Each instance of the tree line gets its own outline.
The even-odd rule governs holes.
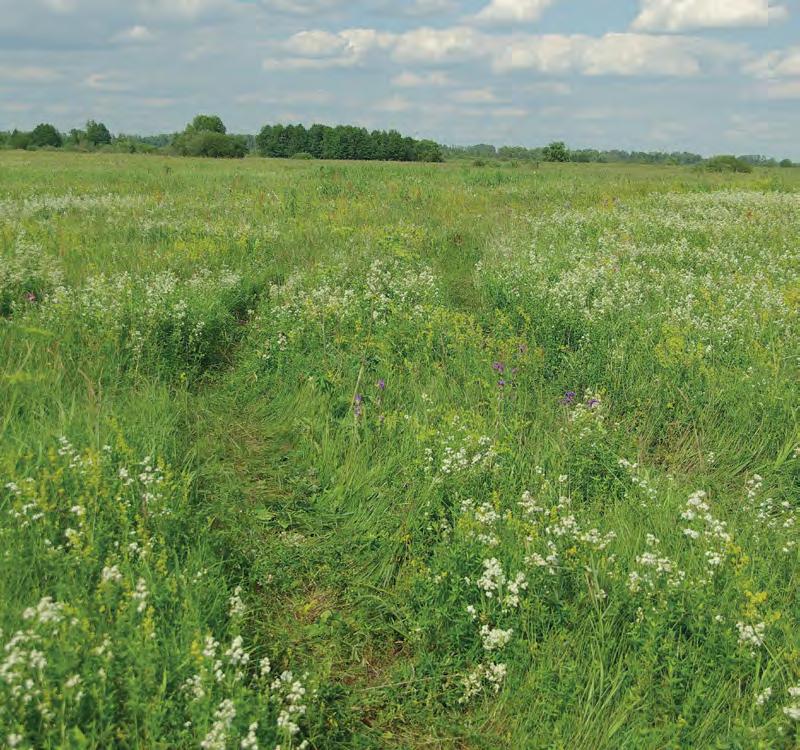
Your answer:
[[[84,128],[62,133],[53,124],[41,123],[31,131],[0,132],[0,148],[22,149],[63,148],[73,150],[107,150],[121,152],[157,153],[216,158],[242,158],[251,153],[273,158],[292,158],[421,162],[440,162],[444,160],[472,159],[478,166],[489,160],[538,162],[621,163],[680,165],[700,165],[720,171],[746,171],[753,167],[794,166],[790,158],[781,161],[761,155],[720,156],[709,159],[691,152],[649,152],[620,150],[570,149],[564,142],[558,141],[536,148],[482,144],[467,146],[443,146],[431,140],[419,140],[405,136],[395,130],[383,131],[345,125],[333,126],[315,124],[307,128],[303,125],[265,125],[258,134],[230,135],[221,118],[215,115],[198,115],[179,133],[144,136],[121,134],[113,135],[104,123],[89,120]]]
[[[530,148],[519,146],[510,146],[496,147],[490,144],[477,144],[469,146],[443,146],[443,154],[448,160],[459,159],[543,162],[604,163],[630,163],[652,165],[671,165],[690,166],[710,164],[713,168],[719,164],[734,164],[730,159],[735,159],[738,165],[735,171],[744,171],[743,165],[767,167],[790,167],[794,165],[791,159],[778,160],[762,155],[746,155],[735,157],[728,156],[707,158],[699,154],[688,152],[648,152],[640,151],[584,149],[569,149],[564,142],[553,142],[544,147]]]
[[[197,115],[181,133],[145,137],[121,134],[114,137],[103,123],[89,121],[84,129],[75,129],[64,135],[52,124],[42,123],[29,132],[16,130],[0,134],[0,147],[19,149],[68,148],[75,150],[93,150],[99,148],[117,151],[170,153],[179,155],[219,158],[242,158],[251,153],[274,158],[297,158],[439,162],[443,160],[441,147],[436,142],[405,137],[397,131],[373,131],[353,126],[330,126],[315,124],[308,128],[302,125],[265,125],[257,136],[229,134],[221,118],[215,115]]]

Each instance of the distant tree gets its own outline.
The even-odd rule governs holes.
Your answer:
[[[174,145],[177,152],[183,156],[207,157],[212,158],[243,158],[247,153],[247,147],[245,139],[239,136],[234,136],[219,132],[206,130],[194,133],[185,133],[175,139]]]
[[[226,134],[227,130],[223,122],[219,116],[213,115],[201,115],[195,117],[185,130],[186,133],[213,132],[222,134]]]
[[[442,147],[430,140],[420,141],[403,136],[397,131],[368,131],[364,128],[344,125],[333,127],[314,123],[308,130],[302,125],[264,125],[255,139],[256,149],[261,156],[276,158],[290,158],[302,153],[321,159],[416,161],[442,161]]]
[[[564,142],[552,142],[543,149],[543,160],[550,162],[565,162],[569,161],[569,152]]]
[[[86,124],[86,140],[94,146],[111,144],[112,140],[112,136],[105,124],[96,122],[93,120],[89,120]]]
[[[779,166],[783,168],[789,168],[794,166],[794,164],[792,160],[787,158],[780,161],[780,162]]]
[[[709,158],[705,161],[703,165],[708,171],[717,172],[725,172],[748,173],[753,172],[753,167],[749,162],[737,157],[733,155],[720,155]]]
[[[29,145],[35,147],[43,147],[48,146],[57,148],[63,146],[63,138],[60,132],[52,124],[42,123],[34,128],[30,135],[30,140]]]
[[[14,129],[9,136],[8,143],[9,147],[13,149],[27,149],[31,143],[31,133]]]
[[[65,144],[72,146],[77,146],[87,142],[87,135],[85,130],[73,128],[69,132],[65,140]]]
[[[441,147],[435,142],[431,140],[422,140],[417,142],[415,151],[416,161],[429,162],[437,163],[443,161],[443,157]]]

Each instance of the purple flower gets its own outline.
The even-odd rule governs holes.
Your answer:
[[[500,374],[504,373],[505,369],[505,365],[504,363],[500,361],[495,361],[492,366],[494,371]]]
[[[363,412],[362,403],[363,405],[363,396],[360,394],[356,394],[354,401],[354,413],[357,418],[361,416]]]
[[[561,400],[560,403],[564,405],[570,405],[574,403],[577,394],[573,391],[568,391]]]
[[[501,389],[505,387],[506,383],[507,382],[503,379],[500,379],[498,382],[498,387],[501,388]]]
[[[382,391],[385,390],[386,385],[385,380],[381,378],[377,381],[376,385],[378,389]]]
[[[25,295],[25,299],[30,303],[35,303],[37,299],[35,293],[31,292],[27,292]]]
[[[592,409],[596,406],[600,404],[599,400],[595,398],[592,398],[588,400],[586,404],[587,408]]]

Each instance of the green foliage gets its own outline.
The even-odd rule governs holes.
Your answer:
[[[720,155],[709,158],[703,163],[703,167],[707,170],[713,172],[722,172],[749,173],[753,171],[753,167],[750,163],[743,159],[732,155]]]
[[[217,158],[243,158],[247,155],[248,147],[245,138],[241,136],[227,135],[225,126],[219,116],[199,115],[186,127],[184,132],[176,137],[172,143],[172,147],[180,156],[187,156]]]
[[[186,156],[221,158],[244,158],[247,153],[247,145],[241,137],[228,135],[213,131],[202,131],[194,133],[186,133],[176,137],[173,146],[179,155]]]
[[[569,156],[569,152],[566,146],[563,142],[552,142],[544,148],[542,153],[544,161],[553,162],[566,162],[570,160]]]
[[[89,120],[86,124],[86,140],[91,144],[95,146],[107,145],[112,142],[112,137],[107,127],[102,123],[98,123],[93,120]]]
[[[308,153],[318,159],[412,161],[442,162],[441,148],[430,140],[417,141],[411,138],[405,138],[396,131],[376,131],[370,132],[363,128],[348,126],[331,127],[317,124],[308,129],[301,125],[265,125],[256,138],[257,151],[263,156],[277,158],[287,158],[299,153]]]
[[[63,144],[63,138],[59,131],[53,125],[45,123],[41,123],[34,128],[30,135],[29,146],[40,148],[47,147],[60,148]]]
[[[222,134],[226,134],[227,130],[221,118],[216,115],[201,115],[196,116],[190,124],[186,126],[185,133],[194,133],[211,132]]]
[[[798,609],[800,176],[591,165],[462,167],[1,152],[0,156],[0,743],[14,748],[796,748],[800,713]]]
[[[794,164],[792,160],[787,158],[782,160],[781,159],[779,166],[782,168],[790,168],[794,166]]]
[[[313,160],[314,156],[310,153],[301,151],[296,153],[292,155],[291,159],[302,160]]]

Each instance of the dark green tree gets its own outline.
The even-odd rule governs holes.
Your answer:
[[[192,122],[187,127],[185,133],[196,133],[208,131],[222,134],[226,134],[227,130],[223,122],[219,116],[215,115],[206,115],[200,114],[195,117]]]
[[[51,124],[45,123],[41,123],[34,128],[30,135],[30,140],[29,145],[35,147],[44,147],[48,146],[58,148],[63,145],[63,138],[60,132]]]
[[[112,140],[112,136],[105,124],[96,122],[93,120],[89,120],[86,124],[86,140],[91,144],[95,146],[111,144]]]
[[[550,162],[565,162],[569,161],[569,152],[564,142],[552,142],[543,149],[543,160]]]

